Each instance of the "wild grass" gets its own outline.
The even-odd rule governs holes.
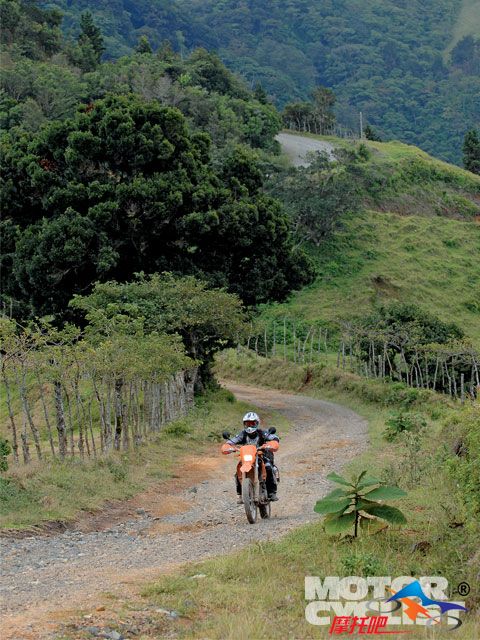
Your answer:
[[[263,311],[263,317],[283,321],[284,316],[327,325],[341,321],[350,321],[368,314],[378,304],[398,301],[417,304],[447,322],[455,321],[476,344],[480,345],[480,270],[477,265],[480,254],[480,227],[474,223],[438,217],[404,216],[383,212],[366,211],[344,219],[343,228],[317,250],[312,250],[312,255],[317,267],[318,276],[313,284],[293,294],[286,303],[266,306]]]

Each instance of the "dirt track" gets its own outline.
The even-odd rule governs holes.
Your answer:
[[[289,158],[295,167],[305,167],[310,164],[307,158],[308,153],[322,152],[326,152],[332,159],[334,146],[328,142],[304,136],[287,133],[281,133],[276,136],[276,140],[280,143],[283,151]]]
[[[327,492],[330,486],[325,477],[330,471],[339,469],[367,445],[367,430],[365,421],[349,409],[325,401],[232,383],[228,385],[238,398],[251,403],[259,409],[273,409],[285,415],[293,426],[288,434],[281,439],[281,449],[276,458],[281,473],[280,500],[272,505],[272,518],[253,525],[247,524],[242,506],[236,506],[233,479],[235,459],[218,455],[218,445],[213,448],[211,458],[185,460],[185,479],[173,482],[159,493],[151,489],[131,502],[122,522],[117,513],[110,523],[104,518],[93,519],[87,527],[84,520],[78,531],[70,531],[54,536],[1,540],[3,616],[1,634],[3,640],[23,640],[56,637],[52,616],[59,620],[67,609],[96,607],[101,601],[101,592],[123,595],[136,589],[136,584],[159,575],[180,563],[198,560],[239,548],[253,541],[277,538],[291,529],[316,518],[313,507],[316,500]]]

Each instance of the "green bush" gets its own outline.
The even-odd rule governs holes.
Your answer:
[[[110,459],[105,463],[108,469],[112,475],[115,481],[119,482],[123,482],[127,479],[128,471],[126,465],[111,459]]]
[[[164,433],[170,436],[177,437],[183,437],[189,434],[190,430],[187,424],[183,420],[178,420],[167,425],[164,429]]]
[[[386,422],[387,427],[383,434],[386,440],[393,441],[401,432],[417,432],[425,428],[427,424],[422,415],[405,412],[401,412],[392,415]]]
[[[478,407],[470,407],[463,415],[457,427],[449,421],[445,428],[454,433],[456,440],[453,444],[453,452],[445,462],[450,474],[461,486],[463,499],[468,509],[478,521],[480,513],[480,411]]]
[[[385,399],[385,404],[388,405],[394,404],[395,405],[400,405],[406,408],[408,408],[415,404],[421,396],[420,390],[409,387],[403,383],[393,383],[389,386],[387,395]]]
[[[8,467],[8,456],[11,452],[11,447],[8,441],[4,438],[0,436],[0,471],[3,472],[7,471]]]

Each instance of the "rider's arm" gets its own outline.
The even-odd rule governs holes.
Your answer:
[[[233,437],[228,439],[227,443],[234,445],[236,445],[243,444],[245,437],[244,431],[240,432],[240,433]]]
[[[264,434],[266,442],[267,441],[275,441],[279,442],[279,438],[277,435],[268,433],[269,432],[265,432]]]

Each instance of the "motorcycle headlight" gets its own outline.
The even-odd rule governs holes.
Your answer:
[[[245,462],[251,462],[253,460],[253,456],[249,454],[246,455],[245,454],[243,458]]]

